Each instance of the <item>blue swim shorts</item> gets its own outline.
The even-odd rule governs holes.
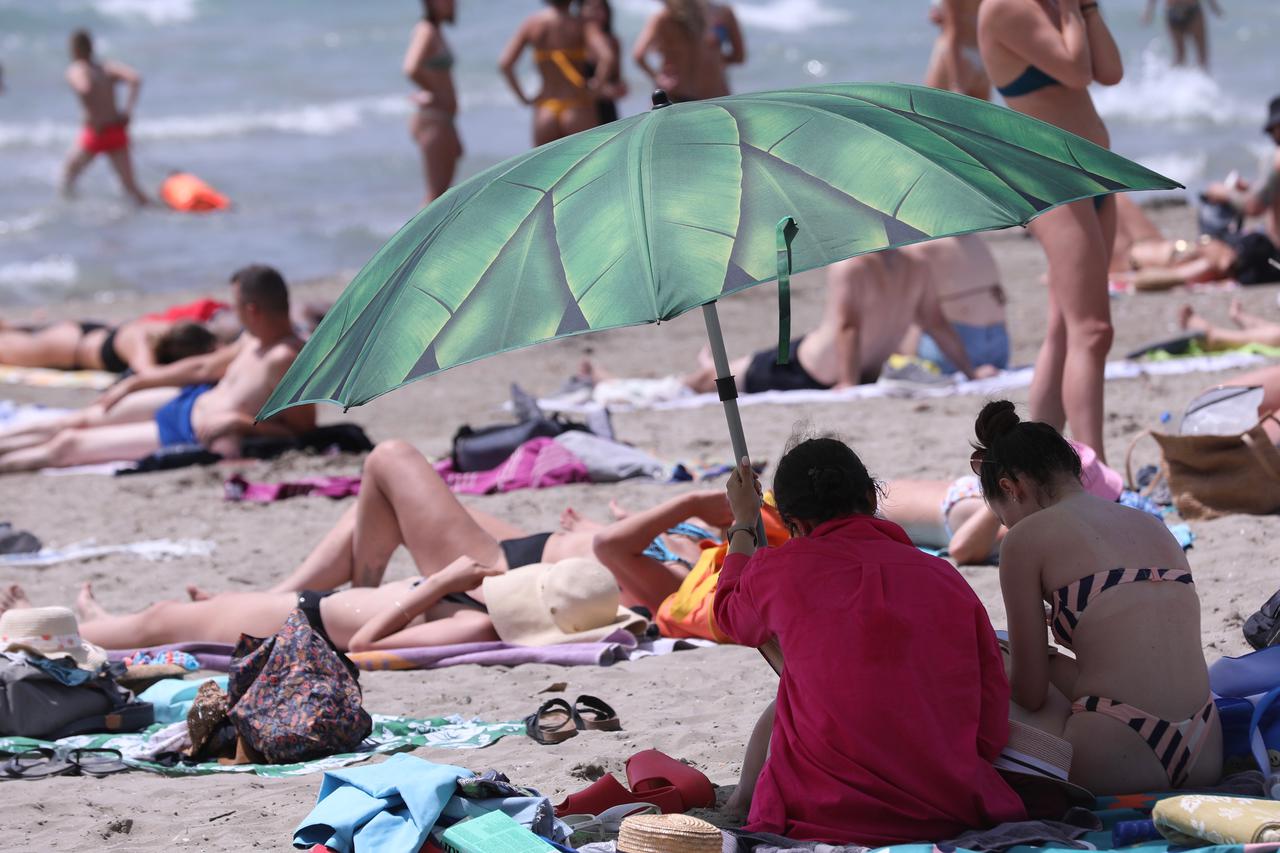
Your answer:
[[[1007,328],[1003,323],[986,326],[952,324],[960,339],[973,367],[989,364],[999,369],[1007,369],[1010,356],[1010,343]],[[959,369],[942,352],[933,338],[927,334],[922,334],[917,351],[917,357],[936,363],[945,375],[955,373]]]
[[[191,412],[196,400],[215,386],[211,384],[196,384],[183,387],[177,396],[156,412],[155,419],[159,432],[161,447],[200,444],[191,424]]]

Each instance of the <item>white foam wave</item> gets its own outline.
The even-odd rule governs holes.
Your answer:
[[[828,6],[820,0],[767,0],[755,3],[737,2],[733,4],[734,13],[740,22],[747,27],[783,33],[797,33],[833,25],[847,23],[856,16],[853,12],[834,6]],[[629,13],[646,17],[652,14],[656,8],[652,0],[620,0],[619,7]]]
[[[51,216],[45,212],[36,212],[18,216],[8,220],[0,220],[0,236],[16,235],[34,231],[51,220]]]
[[[1209,156],[1203,152],[1168,152],[1161,154],[1144,155],[1137,158],[1143,165],[1152,170],[1175,180],[1187,187],[1195,187],[1205,179]]]
[[[173,116],[142,120],[131,126],[132,137],[145,140],[186,140],[241,136],[261,132],[273,132],[320,136],[337,134],[360,125],[369,117],[405,115],[412,109],[407,99],[401,96],[377,96],[278,110],[227,112],[188,116]],[[39,122],[30,124],[0,124],[0,148],[66,146],[77,137],[79,130],[76,126]]]
[[[1105,119],[1147,125],[1174,125],[1190,128],[1208,123],[1220,126],[1248,124],[1257,120],[1257,106],[1244,103],[1224,93],[1215,80],[1197,67],[1172,67],[1167,58],[1149,46],[1142,53],[1138,67],[1127,69],[1124,81],[1113,87],[1095,87],[1091,93],[1099,112]]]
[[[80,271],[74,260],[66,256],[50,256],[39,260],[30,262],[13,262],[0,265],[0,285],[21,287],[46,283],[71,284],[76,280]]]
[[[195,18],[197,13],[197,0],[93,0],[93,9],[104,16],[128,19],[141,19],[153,25],[159,26],[189,21]]]

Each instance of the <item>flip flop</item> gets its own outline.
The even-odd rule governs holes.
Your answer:
[[[55,751],[46,747],[36,747],[16,754],[6,761],[3,768],[5,777],[13,779],[33,780],[73,774],[75,765],[58,757]]]
[[[570,827],[572,844],[579,845],[610,840],[610,836],[616,836],[619,832],[623,818],[635,815],[658,814],[659,810],[656,805],[649,803],[627,803],[607,809],[599,815],[581,814],[568,814],[559,819]]]
[[[623,729],[617,714],[611,706],[596,697],[588,695],[580,695],[575,702],[574,709],[578,729],[604,731],[619,731]]]
[[[555,698],[543,703],[536,712],[525,719],[526,734],[540,744],[547,745],[557,744],[577,735],[576,716],[573,708],[563,699]]]
[[[126,771],[130,768],[123,761],[123,755],[119,750],[111,748],[79,748],[71,750],[67,757],[71,764],[81,773],[85,775],[98,778]]]
[[[663,813],[682,813],[685,809],[679,793],[672,787],[650,789],[641,796],[627,789],[611,774],[606,774],[585,789],[570,795],[554,809],[557,817],[572,814],[600,815],[612,808],[622,805],[650,804],[656,807]]]
[[[702,772],[657,750],[647,750],[630,757],[626,763],[627,779],[633,791],[639,796],[647,796],[652,790],[673,787],[681,796],[685,811],[695,808],[713,808],[716,801],[714,786]]]
[[[1174,337],[1153,343],[1127,353],[1125,358],[1129,360],[1137,360],[1157,352],[1164,352],[1173,355],[1184,355],[1189,352],[1193,343],[1203,344],[1206,338],[1204,332],[1188,332]]]

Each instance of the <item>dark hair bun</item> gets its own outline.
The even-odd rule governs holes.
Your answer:
[[[978,443],[984,448],[989,448],[1002,438],[1014,432],[1022,422],[1016,411],[1013,403],[1006,400],[989,402],[984,406],[976,420],[975,432]]]
[[[873,514],[876,509],[876,484],[855,452],[841,441],[832,437],[819,437],[797,441],[797,436],[778,464],[774,479],[774,490],[777,507],[785,519],[804,520],[815,524],[855,514]]]

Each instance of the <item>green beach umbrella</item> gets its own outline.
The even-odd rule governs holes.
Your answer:
[[[318,401],[357,406],[402,385],[486,356],[586,332],[668,320],[695,308],[703,308],[736,457],[746,452],[714,300],[755,284],[778,279],[782,298],[790,272],[816,268],[857,255],[939,237],[1020,225],[1058,204],[1119,191],[1176,188],[1178,184],[1072,134],[1005,108],[929,88],[894,84],[842,84],[742,95],[674,105],[655,92],[655,110],[555,141],[494,166],[450,190],[411,220],[363,267],[324,319],[259,414],[263,419],[293,405]]]

